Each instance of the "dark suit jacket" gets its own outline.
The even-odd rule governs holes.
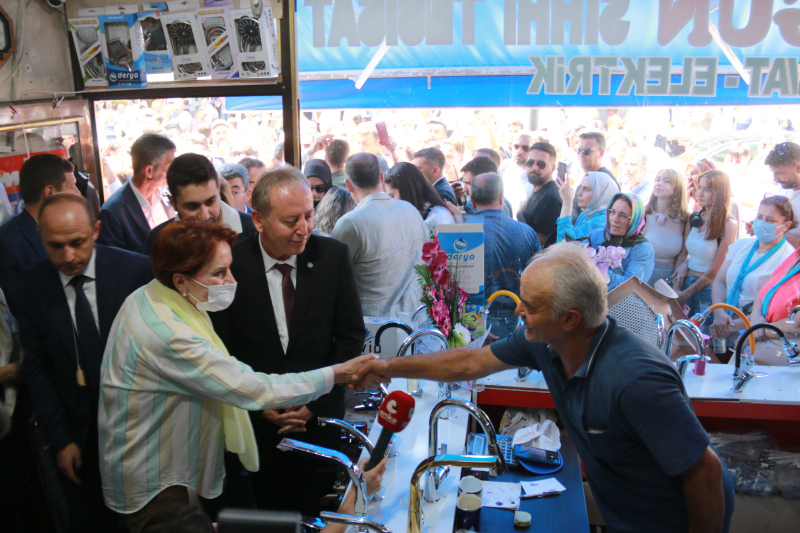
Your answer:
[[[227,310],[210,314],[216,330],[232,356],[249,365],[256,371],[268,373],[282,373],[306,371],[345,361],[361,354],[365,337],[365,329],[360,302],[346,245],[332,239],[315,235],[311,236],[303,253],[298,256],[295,302],[286,354],[282,348],[271,302],[264,264],[259,244],[260,235],[256,234],[236,245],[233,250],[232,272],[239,285],[233,303]],[[344,389],[337,385],[334,390],[307,405],[314,415],[342,418],[344,410]],[[275,432],[277,428],[262,418],[259,412],[253,412],[254,428]]]
[[[58,272],[49,260],[44,260],[17,277],[9,293],[10,309],[19,322],[21,340],[25,355],[22,368],[30,393],[31,401],[46,434],[51,440],[56,453],[71,442],[76,442],[82,450],[90,433],[97,423],[96,406],[92,406],[87,387],[79,387],[76,382],[77,360],[70,310]],[[100,245],[95,245],[96,291],[101,340],[105,343],[116,315],[127,296],[153,278],[151,263],[146,256]]]
[[[103,245],[115,247],[134,252],[141,253],[147,236],[151,229],[133,190],[133,181],[129,180],[104,203],[100,211],[99,218],[102,221],[98,243]]]
[[[46,255],[35,219],[25,210],[0,227],[0,288],[7,293],[11,282],[20,273],[46,258]]]
[[[242,225],[242,233],[238,234],[240,242],[251,235],[258,234],[252,221],[251,215],[236,211],[239,215]],[[143,253],[149,256],[151,253],[153,244],[156,237],[161,230],[174,220],[173,218],[157,226],[150,231],[144,244],[142,253]]]
[[[433,187],[439,195],[443,201],[449,201],[455,205],[456,205],[456,199],[454,190],[446,178],[440,178]]]

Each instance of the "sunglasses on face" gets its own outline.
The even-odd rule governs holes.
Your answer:
[[[317,186],[312,186],[310,187],[312,191],[321,194],[327,193],[328,187],[324,185],[315,185]]]
[[[580,149],[580,148],[576,150],[577,155],[588,156],[594,151],[596,151],[600,149],[596,149],[586,148]]]
[[[515,151],[520,150],[520,149],[525,152],[526,152],[530,151],[531,147],[532,146],[526,145],[524,145],[514,144],[513,147]]]
[[[541,160],[536,160],[530,159],[528,160],[527,160],[525,164],[526,164],[527,168],[532,168],[535,166],[539,168],[537,169],[544,170],[545,168],[547,163],[545,161]]]

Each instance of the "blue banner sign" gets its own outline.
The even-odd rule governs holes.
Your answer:
[[[358,100],[381,100],[371,107],[490,105],[590,105],[781,104],[798,103],[798,48],[800,44],[800,3],[790,0],[409,0],[301,0],[297,7],[298,55],[302,83],[300,99],[304,108],[335,106],[302,101],[303,96],[330,91],[340,107],[355,107]],[[406,80],[420,77],[429,93],[409,103],[403,94]],[[366,94],[377,90],[381,78],[406,78],[380,97]],[[499,93],[487,94],[486,89],[504,83]],[[360,91],[355,88],[359,75],[367,80]],[[454,91],[452,99],[440,96],[441,90]]]

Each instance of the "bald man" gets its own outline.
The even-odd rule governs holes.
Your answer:
[[[38,214],[39,231],[47,258],[19,275],[9,291],[9,307],[19,323],[21,341],[25,354],[22,367],[33,405],[46,436],[50,441],[68,505],[68,532],[115,531],[115,516],[103,503],[99,471],[97,424],[100,366],[111,325],[124,299],[135,290],[153,278],[149,258],[139,254],[95,244],[101,228],[86,199],[75,194],[59,193],[46,197]]]
[[[374,361],[366,371],[386,377],[412,377],[444,382],[473,380],[508,368],[527,367],[541,370],[560,417],[578,451],[591,488],[609,530],[676,532],[694,531],[713,532],[728,531],[734,501],[732,478],[712,447],[707,434],[696,417],[676,369],[659,349],[619,326],[607,315],[607,288],[601,273],[584,252],[581,243],[558,243],[534,258],[521,277],[521,301],[515,312],[526,324],[506,339],[478,349],[455,349],[428,355]]]

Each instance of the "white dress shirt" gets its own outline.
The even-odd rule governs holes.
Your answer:
[[[95,259],[96,257],[93,250],[92,256],[85,270],[82,274],[87,278],[84,283],[83,290],[89,302],[95,322],[99,333],[99,320],[97,304],[96,290]],[[73,323],[73,325],[77,325],[75,313],[76,292],[74,287],[68,283],[76,276],[67,276],[59,271],[59,275],[67,300]],[[75,326],[75,331],[77,335],[77,326]]]
[[[261,239],[259,239],[259,245],[265,267],[266,275],[274,314],[280,339],[285,354],[286,353],[289,340],[289,334],[286,321],[286,317],[283,299],[282,285],[283,277],[280,271],[274,267],[278,264],[289,264],[292,268],[290,276],[293,285],[296,290],[297,255],[292,255],[287,261],[279,261],[271,257],[264,249]]]
[[[147,221],[151,229],[172,218],[175,214],[173,209],[165,205],[162,196],[161,188],[156,189],[150,201],[144,198],[135,185],[131,184],[131,187],[141,207]]]

